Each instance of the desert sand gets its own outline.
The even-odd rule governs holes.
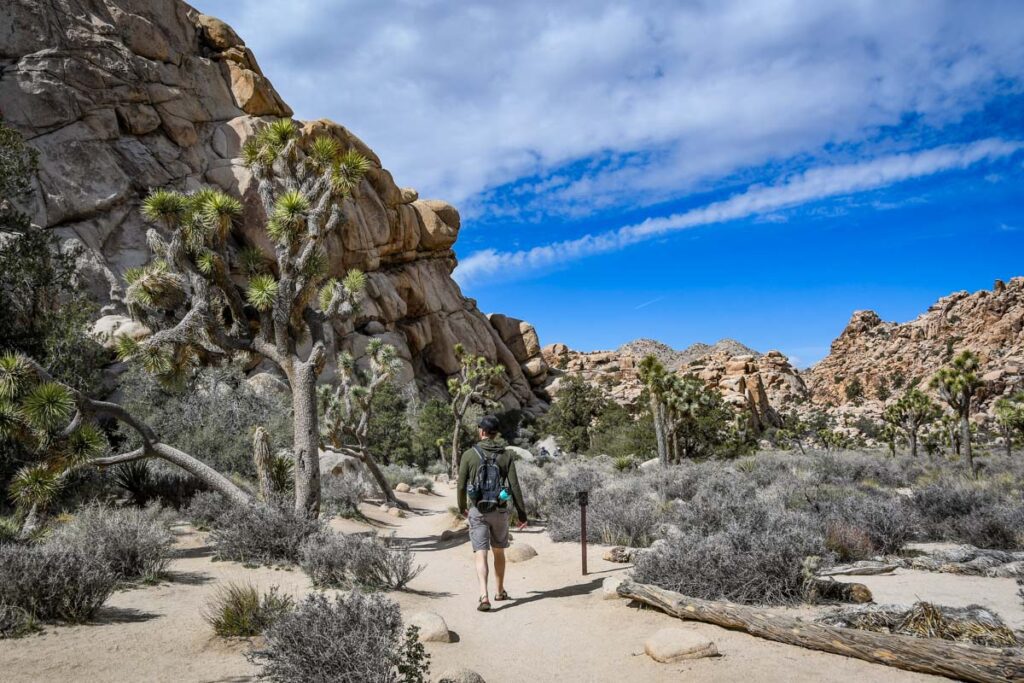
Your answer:
[[[507,588],[514,600],[486,613],[475,612],[476,590],[471,553],[464,536],[442,544],[438,537],[452,522],[448,509],[454,502],[453,491],[441,484],[441,495],[402,494],[414,511],[406,518],[396,520],[371,505],[362,506],[369,523],[336,519],[331,525],[342,531],[380,530],[409,540],[425,570],[411,583],[411,591],[392,593],[405,612],[432,610],[445,618],[456,643],[427,643],[433,677],[451,667],[467,667],[481,673],[489,683],[563,681],[740,681],[920,681],[941,679],[779,644],[703,624],[685,623],[656,611],[631,607],[623,600],[601,600],[601,583],[606,577],[622,575],[629,567],[602,561],[603,547],[591,546],[588,556],[590,575],[581,577],[579,545],[553,543],[539,526],[515,534],[514,542],[530,543],[539,555],[526,562],[508,565]],[[108,602],[95,624],[45,628],[44,634],[0,642],[0,670],[3,681],[254,681],[255,669],[242,656],[252,643],[215,638],[201,615],[210,595],[226,581],[249,581],[263,588],[275,585],[299,597],[312,587],[299,569],[248,568],[234,562],[212,562],[204,534],[184,525],[177,527],[177,553],[165,582],[118,592]],[[862,577],[881,602],[911,602],[916,598],[954,605],[981,603],[995,610],[1014,627],[1024,626],[1024,616],[1013,580],[901,571],[891,576]],[[673,664],[657,664],[643,653],[646,637],[668,625],[698,632],[716,643],[722,656]]]

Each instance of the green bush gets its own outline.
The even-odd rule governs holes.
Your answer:
[[[289,596],[279,594],[277,586],[272,586],[268,592],[261,594],[254,585],[232,583],[218,589],[211,599],[204,613],[204,617],[219,637],[250,637],[257,636],[294,608],[294,600]]]

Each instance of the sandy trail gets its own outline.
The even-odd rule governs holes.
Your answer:
[[[366,504],[363,508],[370,524],[337,519],[331,524],[343,532],[374,528],[408,539],[425,569],[411,584],[412,592],[392,593],[404,611],[431,610],[443,615],[458,642],[427,645],[434,675],[460,665],[479,671],[490,683],[518,681],[678,681],[682,675],[700,681],[910,681],[945,680],[765,641],[705,624],[684,623],[657,612],[628,607],[626,601],[599,599],[602,579],[625,572],[626,567],[601,560],[602,547],[589,549],[590,576],[581,576],[578,544],[555,544],[538,528],[515,534],[515,542],[530,543],[539,556],[524,563],[509,564],[506,583],[513,600],[485,614],[475,611],[476,589],[471,552],[464,538],[443,544],[438,537],[451,521],[447,509],[455,501],[451,490],[441,485],[443,495],[403,495],[415,510],[407,519],[395,519]],[[9,681],[252,681],[255,671],[242,656],[250,643],[215,638],[202,617],[203,607],[217,586],[229,581],[248,581],[265,588],[273,584],[298,596],[311,589],[301,570],[250,569],[233,562],[211,562],[204,534],[179,528],[179,557],[172,562],[169,582],[120,592],[111,597],[96,624],[47,628],[43,635],[0,643],[0,678]],[[904,571],[895,577],[867,577],[880,601],[911,601],[916,597],[958,604],[977,602],[990,606],[1015,626],[1024,625],[1024,612],[1015,596],[1014,581]],[[643,653],[644,639],[665,625],[693,630],[715,641],[723,656],[671,665],[656,664]]]

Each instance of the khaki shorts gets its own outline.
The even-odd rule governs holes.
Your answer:
[[[510,544],[509,539],[509,531],[511,515],[511,509],[507,508],[481,514],[475,507],[471,507],[468,512],[469,533],[473,551],[486,550],[492,548],[508,548]]]

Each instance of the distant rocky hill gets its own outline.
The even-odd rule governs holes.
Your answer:
[[[246,218],[233,237],[237,245],[271,246],[260,228],[262,210],[251,174],[239,158],[242,145],[262,124],[293,114],[261,70],[252,52],[230,26],[177,0],[4,0],[0,16],[0,118],[25,136],[41,154],[35,205],[29,208],[34,223],[53,229],[65,245],[82,247],[79,267],[82,285],[106,308],[98,329],[117,331],[125,327],[122,274],[150,258],[140,201],[153,187],[193,190],[209,183],[243,199]],[[486,317],[449,276],[457,263],[452,248],[460,228],[460,213],[445,201],[420,199],[416,190],[399,187],[376,154],[349,130],[329,120],[300,122],[302,135],[326,135],[365,156],[372,163],[366,177],[343,207],[346,223],[342,234],[328,244],[329,269],[334,276],[356,267],[368,272],[368,299],[357,319],[335,325],[340,346],[361,357],[371,336],[395,345],[402,362],[400,380],[417,383],[423,393],[444,393],[445,379],[460,368],[452,349],[456,343],[507,368],[507,385],[501,404],[539,414],[547,407],[542,389],[547,370],[532,325],[504,316]]]
[[[556,399],[564,374],[578,374],[593,385],[601,387],[613,400],[628,407],[635,407],[643,388],[637,369],[642,358],[653,354],[667,367],[681,374],[694,375],[721,392],[726,401],[748,412],[753,427],[758,431],[780,424],[780,411],[807,401],[807,390],[798,372],[779,351],[771,351],[763,355],[734,340],[724,339],[712,345],[696,344],[682,350],[676,350],[660,342],[648,339],[641,339],[625,344],[615,351],[580,352],[569,349],[564,343],[545,346],[541,353],[550,368],[547,390]]]
[[[993,289],[971,293],[960,291],[941,298],[915,319],[905,323],[885,322],[873,311],[856,311],[848,325],[832,344],[829,355],[804,373],[813,403],[821,406],[872,405],[879,411],[883,403],[912,386],[926,387],[931,376],[961,350],[972,350],[980,356],[985,387],[979,395],[984,407],[988,407],[995,397],[1016,390],[1024,384],[1024,278],[1018,277],[1005,282],[996,280]]]
[[[716,355],[732,356],[749,355],[757,357],[762,354],[735,340],[724,338],[711,345],[698,342],[682,350],[676,350],[661,342],[650,339],[638,339],[622,345],[616,352],[620,355],[627,355],[636,358],[641,358],[654,354],[662,364],[671,369],[677,370],[703,358]]]

